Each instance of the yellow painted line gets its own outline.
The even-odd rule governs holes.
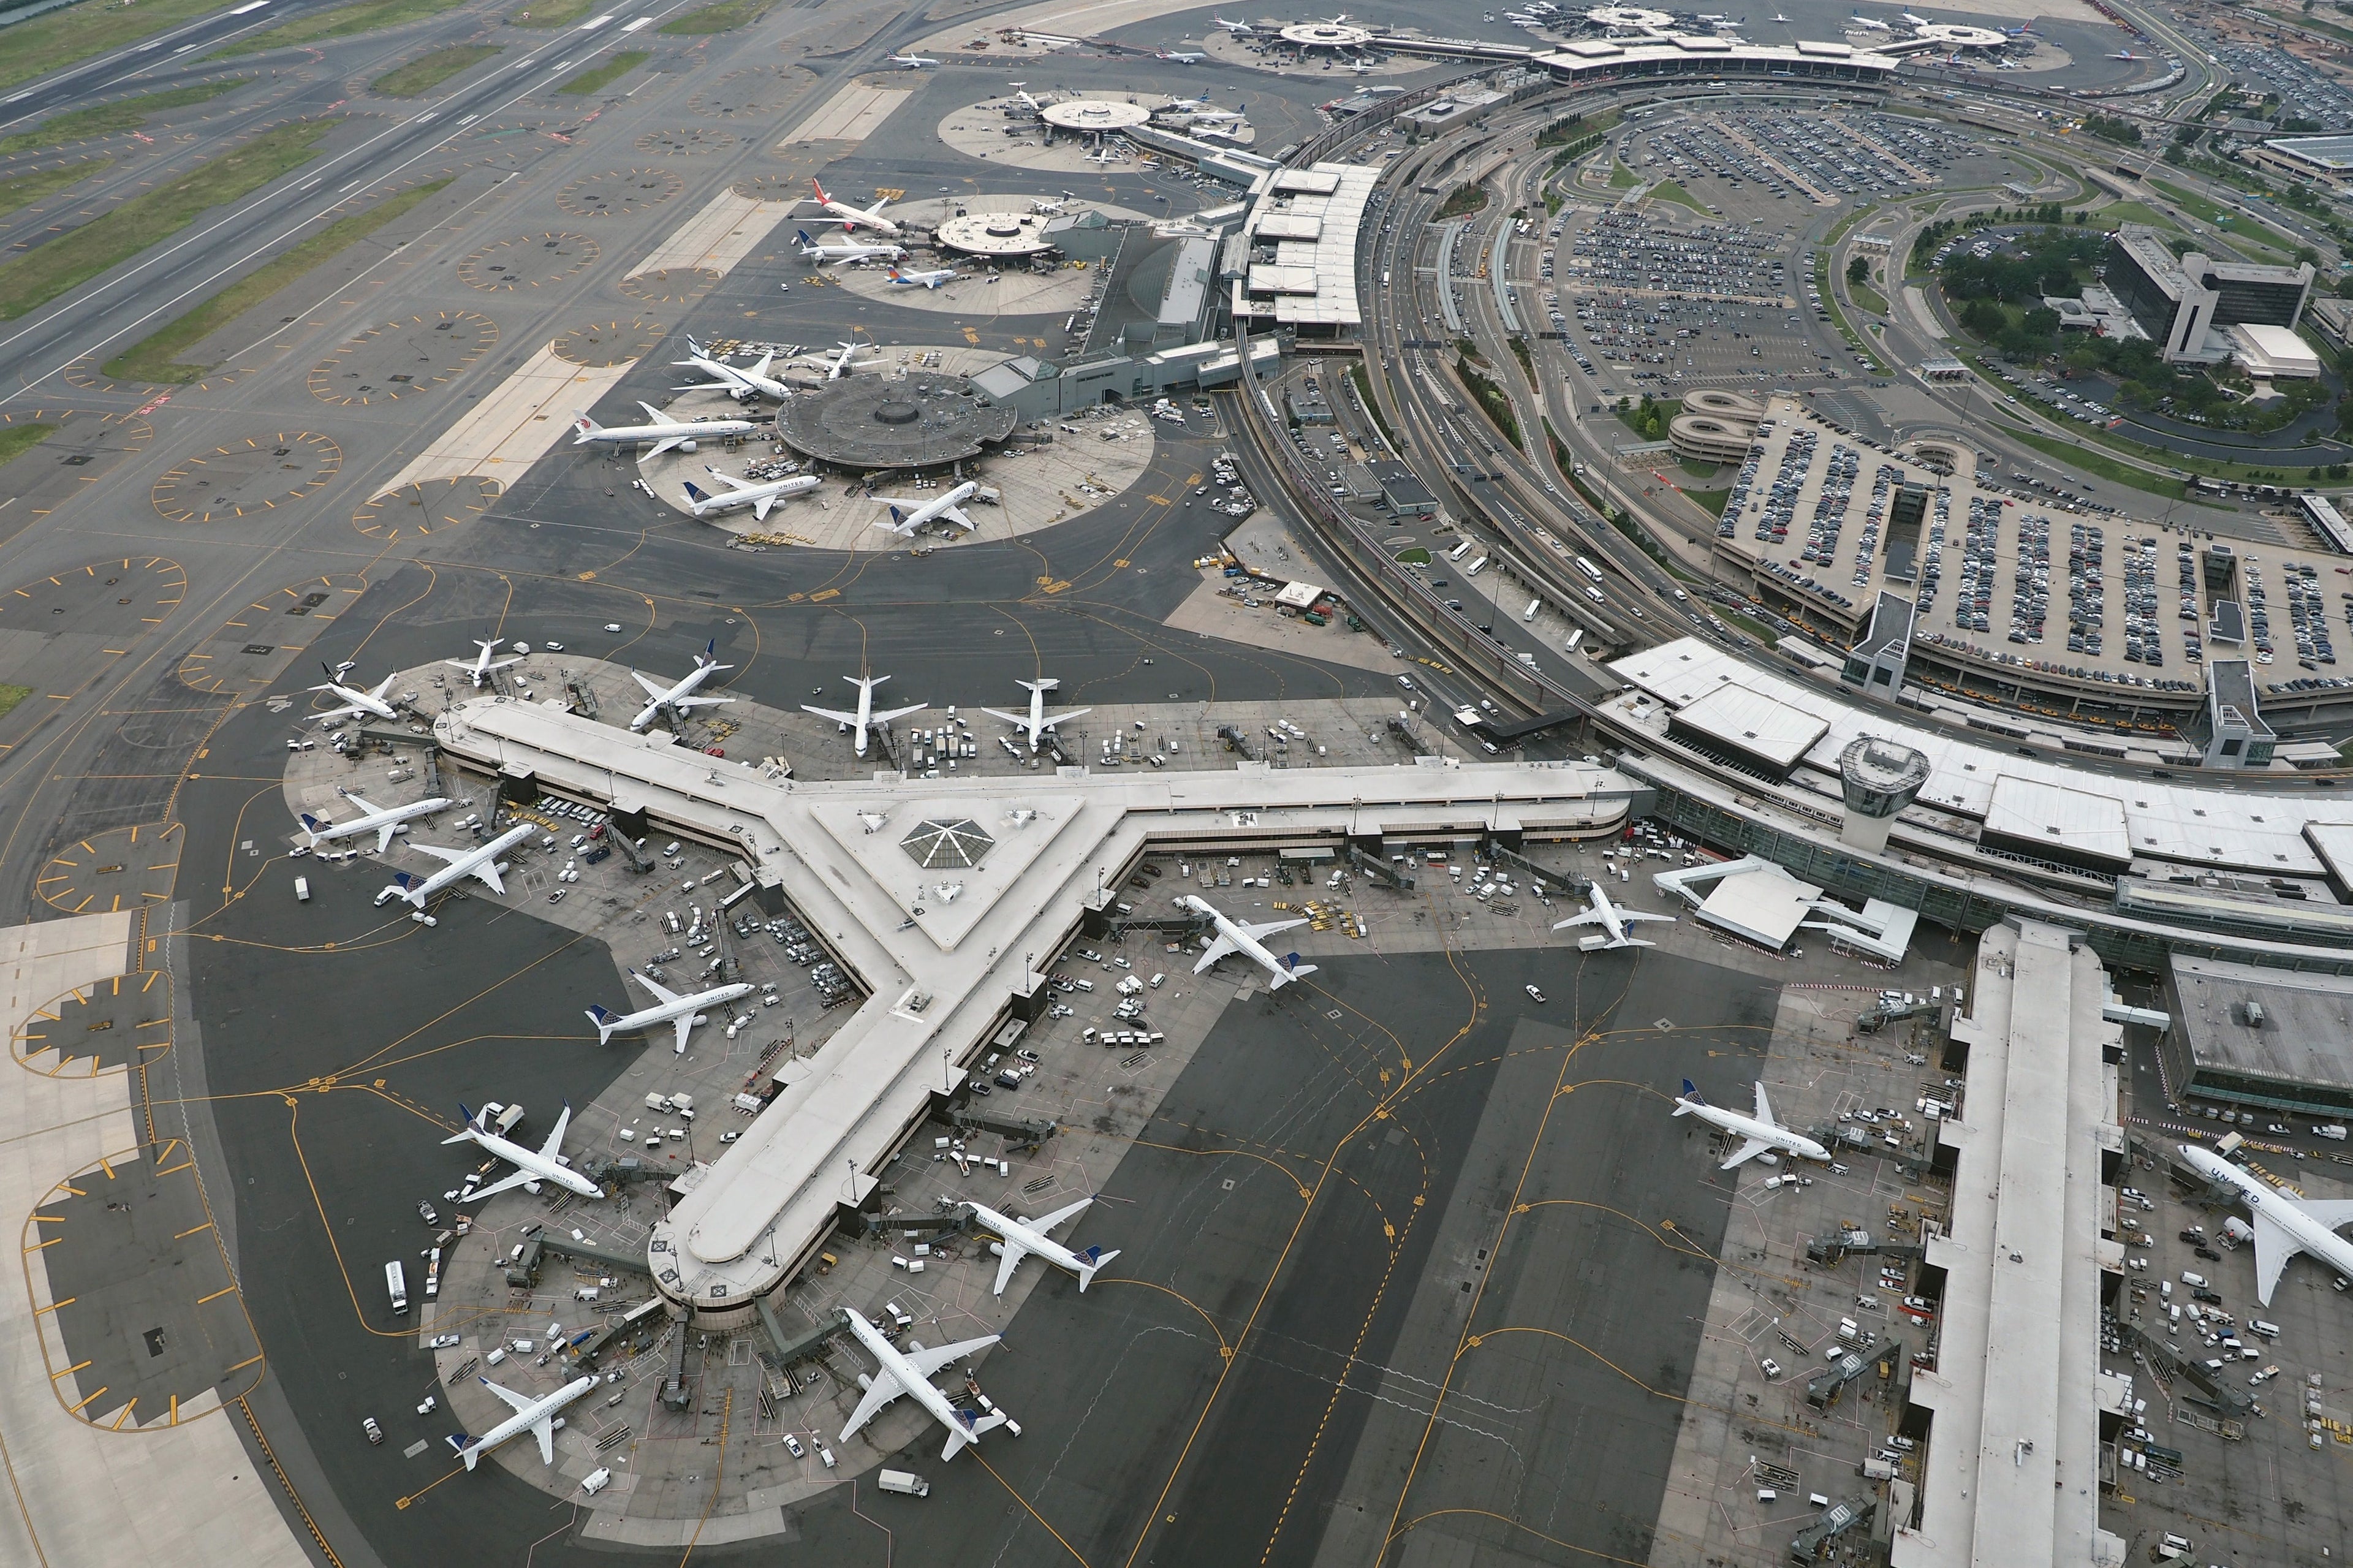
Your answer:
[[[61,1190],[70,1193],[75,1196],[89,1195],[85,1190],[74,1186],[69,1184],[60,1184]]]
[[[223,1373],[224,1377],[228,1373],[233,1373],[260,1362],[264,1357],[258,1352],[256,1355],[229,1368]]]
[[[79,1298],[69,1298],[44,1307],[37,1308],[33,1315],[37,1316],[57,1310],[67,1305],[73,1304]]]
[[[176,1234],[173,1239],[181,1239],[211,1228],[213,1223],[208,1221],[198,1226]]]
[[[92,1364],[92,1360],[87,1358],[64,1370],[52,1374],[52,1382],[58,1381]]]
[[[110,1181],[116,1179],[116,1174],[110,1163],[102,1156],[99,1162],[100,1168]]]
[[[198,1299],[196,1304],[201,1305],[207,1303],[221,1297],[232,1294],[237,1287],[230,1286]]]
[[[53,1223],[59,1224],[66,1223],[65,1216],[54,1216],[36,1213],[30,1217],[37,1222]]]
[[[166,1169],[161,1170],[155,1173],[158,1176],[174,1173],[192,1168],[194,1162],[190,1160]]]
[[[171,1396],[169,1416],[170,1424],[174,1426],[177,1425],[178,1396],[174,1394]]]
[[[65,1238],[60,1236],[26,1247],[23,1250],[27,1254],[33,1251],[39,1250],[48,1246],[55,1245]]]
[[[110,1430],[119,1431],[121,1426],[131,1416],[138,1401],[135,1395],[119,1414],[114,1423],[111,1426]]]
[[[73,1405],[69,1407],[69,1414],[77,1413],[109,1391],[105,1385]]]

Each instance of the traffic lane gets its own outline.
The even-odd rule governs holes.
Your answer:
[[[287,244],[367,187],[396,176],[464,134],[468,121],[491,117],[545,87],[544,75],[577,62],[580,44],[559,34],[506,69],[475,80],[394,124],[292,172],[225,215],[116,269],[0,340],[0,356],[36,363],[23,388],[0,396],[0,406],[18,398],[76,359],[99,353],[140,327],[168,318],[239,268]],[[694,2],[673,0],[651,15],[659,18]],[[591,41],[589,53],[601,53],[604,43]]]
[[[61,109],[81,107],[95,95],[121,86],[153,67],[255,30],[285,22],[307,11],[330,8],[344,0],[263,0],[260,7],[247,3],[87,61],[69,66],[0,100],[8,118],[0,121],[0,133],[12,131],[38,117]]]

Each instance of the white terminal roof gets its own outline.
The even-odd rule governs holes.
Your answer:
[[[1098,878],[1119,873],[1155,837],[1280,846],[1349,833],[1605,832],[1627,819],[1626,781],[1609,770],[1569,763],[1271,768],[1100,775],[1071,768],[1035,782],[983,778],[797,783],[542,705],[485,697],[459,703],[435,721],[436,739],[452,756],[487,768],[532,772],[540,788],[642,805],[661,828],[736,847],[871,994],[813,1058],[777,1068],[778,1096],[651,1231],[648,1263],[664,1296],[704,1312],[725,1311],[780,1284],[829,1231],[839,1207],[871,1193],[877,1170],[942,1089],[944,1058],[965,1060],[1002,1025],[1021,978],[1022,955],[1056,952],[1101,895]],[[923,867],[901,845],[926,823],[969,819],[996,841],[976,866]]]
[[[1795,766],[1829,729],[1826,721],[1814,714],[1776,700],[1747,687],[1727,681],[1683,706],[1674,716],[1677,723],[1738,751],[1766,759],[1783,771]]]
[[[1537,57],[1531,62],[1573,77],[1669,60],[1736,62],[1745,70],[1755,67],[1795,68],[1802,64],[1836,64],[1853,67],[1858,72],[1873,75],[1894,72],[1901,63],[1896,56],[1842,44],[1807,42],[1763,45],[1725,37],[1666,35],[1620,38],[1577,40]]]
[[[2022,847],[2040,845],[2072,857],[2096,858],[2121,869],[2133,859],[2129,834],[2121,803],[2113,796],[2053,784],[2041,780],[2004,775],[1995,783],[1984,818],[1985,830]]]
[[[1891,1545],[1894,1568],[1967,1568],[1972,1564],[2088,1563],[2104,1560],[2100,1551],[2098,1415],[2101,1268],[2102,1148],[2122,1149],[2113,1069],[2104,1062],[2104,1043],[2122,1028],[2103,1021],[2108,989],[2100,962],[2075,932],[2031,921],[1991,927],[1980,940],[1968,1014],[1952,1030],[1970,1048],[1965,1116],[1939,1123],[1939,1142],[1957,1152],[1947,1230],[1927,1241],[1927,1260],[1947,1271],[1933,1371],[1915,1372],[1909,1397],[1936,1414],[1926,1447],[1918,1530],[1903,1521]]]
[[[1382,174],[1379,169],[1355,164],[1319,163],[1306,169],[1280,171],[1261,181],[1242,229],[1254,253],[1272,243],[1273,260],[1254,260],[1234,291],[1236,315],[1284,324],[1335,329],[1358,325],[1363,318],[1356,292],[1356,248],[1366,205]]]
[[[1916,798],[1917,804],[1988,823],[1995,813],[1998,786],[2010,780],[2105,801],[2121,818],[2136,859],[2284,876],[2317,877],[2327,868],[2306,831],[2312,826],[2353,822],[2353,801],[2240,789],[2204,788],[2146,777],[2112,775],[1989,748],[1952,731],[1904,721],[1885,713],[1850,706],[1830,691],[1797,683],[1694,637],[1683,637],[1618,660],[1609,667],[1620,679],[1678,711],[1727,686],[1826,721],[1823,732],[1804,755],[1803,768],[1822,772],[1835,795],[1838,756],[1848,743],[1864,733],[1894,740],[1921,751],[1930,760],[1930,776]]]

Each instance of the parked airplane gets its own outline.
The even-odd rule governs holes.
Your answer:
[[[903,271],[894,266],[887,269],[887,276],[891,284],[903,286],[920,286],[934,291],[947,282],[965,276],[952,268],[913,271]]]
[[[893,55],[887,57],[890,63],[899,66],[904,68],[922,69],[938,66],[941,62],[935,58],[909,55]]]
[[[900,225],[881,216],[881,204],[879,200],[871,209],[861,209],[836,199],[825,193],[818,180],[813,176],[812,183],[816,202],[824,212],[843,221],[845,229],[853,228],[861,224],[887,236],[896,237],[902,232]]]
[[[1205,943],[1203,954],[1193,972],[1199,974],[1223,957],[1239,952],[1267,971],[1270,977],[1269,990],[1275,990],[1317,969],[1316,965],[1298,963],[1295,952],[1279,959],[1261,944],[1261,938],[1309,923],[1304,918],[1256,924],[1234,921],[1197,895],[1179,895],[1176,903],[1212,921],[1217,936]]]
[[[683,485],[692,514],[699,519],[710,512],[723,511],[748,505],[754,509],[755,520],[764,521],[776,501],[818,489],[821,480],[815,475],[796,475],[771,481],[754,482],[744,480],[714,468],[706,469],[715,482],[726,488],[715,495],[705,492],[690,480]]]
[[[1167,50],[1156,51],[1156,58],[1162,60],[1188,65],[1198,62],[1207,58],[1203,52]]]
[[[1556,923],[1553,930],[1584,926],[1600,926],[1607,934],[1579,939],[1579,950],[1589,952],[1654,946],[1651,942],[1631,937],[1626,929],[1630,924],[1648,922],[1674,923],[1675,917],[1622,909],[1613,904],[1599,881],[1594,884],[1588,894],[1588,908],[1585,913]]]
[[[480,1456],[528,1430],[536,1436],[544,1465],[553,1466],[553,1427],[557,1414],[599,1385],[596,1376],[582,1375],[544,1398],[533,1399],[479,1376],[477,1380],[516,1412],[479,1439],[458,1433],[448,1439],[469,1472],[475,1468]]]
[[[1778,13],[1769,19],[1772,23],[1782,25],[1788,25],[1791,19],[1785,15]]]
[[[631,672],[651,700],[629,722],[631,731],[643,732],[659,714],[668,711],[674,721],[685,710],[732,702],[734,699],[697,696],[693,693],[712,674],[733,668],[715,661],[715,637],[709,641],[704,651],[695,657],[695,668],[670,687],[662,687],[638,671]]]
[[[961,509],[960,503],[976,493],[978,487],[975,481],[965,481],[929,502],[900,498],[873,498],[883,501],[892,512],[892,522],[876,524],[902,536],[911,536],[930,523],[941,522],[966,531],[977,526]]]
[[[648,456],[657,456],[671,449],[694,452],[697,440],[744,436],[755,428],[751,421],[743,419],[707,419],[685,421],[672,420],[649,404],[639,403],[650,420],[646,425],[608,427],[601,426],[585,412],[576,418],[575,446],[596,443],[610,446],[651,444]]]
[[[346,792],[344,797],[364,814],[346,823],[333,824],[304,813],[299,817],[310,838],[310,847],[313,848],[323,843],[372,832],[377,833],[377,852],[386,851],[392,838],[408,820],[440,810],[455,804],[448,798],[435,797],[392,808],[376,808],[360,797]]]
[[[1858,13],[1851,15],[1850,23],[1852,26],[1871,31],[1881,32],[1889,32],[1893,30],[1890,25],[1884,21],[1862,16]]]
[[[379,893],[375,902],[380,905],[396,896],[403,899],[421,911],[431,896],[470,876],[483,881],[494,893],[504,894],[498,857],[530,837],[537,829],[534,824],[523,823],[475,849],[460,851],[412,842],[409,848],[447,862],[443,868],[419,879],[406,872],[395,872],[393,883]]]
[[[2341,1277],[2353,1277],[2353,1244],[2336,1233],[2338,1227],[2353,1221],[2353,1201],[2295,1198],[2205,1148],[2183,1144],[2181,1153],[2189,1165],[2211,1181],[2235,1189],[2247,1206],[2253,1222],[2258,1302],[2268,1307],[2287,1259],[2298,1252],[2306,1253]]]
[[[833,354],[811,353],[801,357],[818,363],[825,367],[825,381],[835,381],[859,366],[855,357],[866,345],[845,342],[839,343]]]
[[[446,659],[445,664],[467,671],[472,687],[479,689],[491,672],[521,662],[520,658],[493,661],[492,653],[504,639],[496,638],[476,641],[480,652],[475,660]]]
[[[928,705],[921,703],[900,709],[878,711],[872,708],[872,689],[891,678],[844,678],[860,689],[860,696],[855,711],[832,710],[804,704],[803,710],[851,728],[855,735],[855,755],[862,758],[867,752],[870,730],[923,710]]]
[[[805,259],[822,264],[856,263],[877,259],[895,262],[907,255],[906,247],[897,245],[849,242],[829,247],[819,244],[802,228],[797,232],[800,247],[799,254]]]
[[[715,1007],[751,994],[754,988],[749,983],[734,983],[691,994],[674,993],[631,968],[628,974],[659,999],[656,1005],[626,1015],[617,1015],[595,1005],[586,1010],[597,1033],[600,1045],[605,1045],[614,1034],[647,1030],[665,1023],[674,1026],[676,1054],[683,1054],[692,1027],[702,1019],[702,1009]]]
[[[2111,59],[2125,61],[2134,61],[2142,59],[2147,57],[2138,56],[2127,48],[2105,57]]]
[[[1015,682],[1030,693],[1029,711],[1026,717],[1005,711],[984,708],[982,711],[1028,732],[1030,752],[1037,753],[1044,736],[1062,721],[1091,711],[1085,708],[1071,710],[1049,717],[1045,710],[1045,693],[1059,687],[1057,679],[1042,679],[1037,681],[1018,680]]]
[[[1246,21],[1229,20],[1213,14],[1211,20],[1213,26],[1229,34],[1240,36],[1253,36],[1256,31],[1255,24]]]
[[[1023,1223],[969,1199],[965,1204],[983,1225],[1003,1238],[997,1247],[1000,1259],[994,1293],[1001,1296],[1023,1257],[1034,1254],[1076,1276],[1082,1294],[1100,1268],[1120,1254],[1116,1249],[1108,1252],[1092,1246],[1081,1254],[1050,1238],[1048,1233],[1089,1207],[1094,1199],[1088,1197],[1035,1220]]]
[[[774,351],[766,353],[750,367],[739,367],[712,357],[690,337],[687,341],[690,357],[672,364],[700,369],[717,379],[679,390],[721,392],[742,403],[763,395],[780,401],[791,397],[792,389],[767,373],[776,357]]]
[[[375,688],[364,690],[340,684],[335,678],[336,672],[329,668],[329,680],[309,689],[329,692],[339,698],[343,705],[316,715],[322,723],[343,717],[371,716],[386,720],[397,719],[395,708],[384,699],[396,677],[389,675]]]
[[[1691,1080],[1685,1078],[1673,1116],[1694,1115],[1720,1129],[1742,1137],[1745,1141],[1718,1168],[1729,1170],[1768,1150],[1798,1156],[1827,1163],[1832,1156],[1818,1142],[1788,1131],[1774,1119],[1762,1081],[1755,1084],[1755,1116],[1746,1116],[1710,1105]]]
[[[1916,27],[1927,26],[1936,25],[1932,19],[1905,11],[1900,14],[1901,19]]]
[[[441,1141],[445,1146],[470,1142],[517,1167],[514,1172],[499,1182],[475,1190],[474,1202],[533,1182],[551,1182],[584,1197],[602,1198],[603,1188],[571,1168],[559,1152],[572,1110],[567,1102],[540,1150],[534,1151],[485,1129],[481,1119],[461,1103],[459,1108],[465,1124],[457,1135]]]
[[[912,1394],[950,1434],[941,1458],[947,1461],[965,1447],[976,1443],[981,1434],[1006,1424],[1008,1418],[1001,1409],[979,1416],[955,1406],[930,1381],[939,1370],[1000,1341],[997,1334],[903,1354],[871,1323],[855,1309],[841,1308],[843,1316],[860,1343],[881,1363],[875,1374],[859,1376],[864,1394],[838,1438],[844,1442],[864,1427],[878,1412],[903,1394]]]

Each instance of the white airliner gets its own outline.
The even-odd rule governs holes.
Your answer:
[[[904,258],[907,253],[906,247],[898,245],[848,242],[834,246],[821,245],[803,229],[797,232],[800,247],[799,254],[805,259],[822,264],[855,263],[877,259],[894,262]]]
[[[867,345],[848,342],[839,342],[833,353],[808,353],[800,357],[824,365],[825,380],[830,382],[837,380],[859,366],[855,355],[865,349]]]
[[[647,425],[604,427],[584,412],[575,419],[575,447],[593,443],[613,446],[650,444],[649,456],[657,456],[669,450],[695,451],[697,440],[744,436],[755,428],[751,421],[741,419],[708,419],[683,421],[670,419],[647,403],[638,403],[649,417]]]
[[[1850,22],[1852,26],[1874,32],[1889,32],[1893,30],[1888,22],[1862,16],[1859,13],[1851,15]]]
[[[941,63],[938,59],[909,54],[905,55],[894,55],[888,57],[889,62],[905,68],[921,69],[935,67]]]
[[[414,842],[408,846],[414,851],[448,862],[443,868],[421,879],[405,872],[395,872],[393,883],[379,893],[375,900],[379,906],[396,895],[422,911],[429,897],[469,877],[482,880],[493,893],[504,894],[501,874],[505,868],[499,864],[497,857],[529,838],[537,829],[534,824],[523,823],[473,850],[456,850]]]
[[[520,657],[494,661],[491,655],[504,638],[477,640],[476,645],[481,651],[474,660],[447,659],[444,663],[467,672],[472,687],[479,689],[491,673],[521,662]]]
[[[904,271],[894,266],[887,269],[887,277],[890,283],[901,286],[920,286],[927,289],[937,289],[944,284],[965,276],[951,267],[926,270]]]
[[[882,203],[879,201],[870,209],[861,209],[832,197],[823,191],[821,184],[813,175],[812,184],[816,202],[825,213],[842,221],[846,229],[862,225],[887,236],[897,237],[902,231],[900,224],[881,216]]]
[[[683,485],[693,515],[699,518],[713,511],[723,511],[748,505],[754,508],[755,520],[764,521],[777,500],[814,490],[822,482],[816,475],[796,475],[771,481],[756,482],[744,480],[714,468],[706,469],[715,482],[727,488],[715,496],[705,492],[690,480]]]
[[[1042,739],[1060,722],[1088,712],[1091,709],[1075,709],[1050,716],[1045,712],[1045,693],[1059,687],[1057,679],[1042,679],[1037,681],[1017,680],[1030,695],[1029,710],[1026,717],[1001,710],[983,708],[982,711],[1026,731],[1029,741],[1029,749],[1033,754],[1039,751]]]
[[[340,700],[343,705],[317,715],[320,721],[324,722],[345,717],[371,716],[387,720],[397,718],[394,707],[384,699],[396,677],[389,675],[375,688],[364,690],[341,684],[333,679],[334,671],[329,670],[330,679],[310,690],[330,692]]]
[[[1799,1156],[1826,1163],[1832,1156],[1816,1141],[1790,1131],[1775,1121],[1761,1080],[1755,1084],[1755,1116],[1746,1116],[1710,1105],[1691,1080],[1685,1078],[1672,1114],[1677,1117],[1692,1115],[1746,1140],[1718,1168],[1729,1170],[1768,1150]]]
[[[1656,944],[1630,936],[1627,929],[1630,924],[1647,922],[1674,923],[1676,917],[1622,909],[1613,904],[1598,880],[1588,892],[1588,909],[1585,913],[1554,923],[1554,931],[1580,926],[1600,926],[1607,934],[1579,939],[1580,951],[1593,952],[1652,946]]]
[[[2268,1306],[2288,1258],[2302,1251],[2342,1277],[2353,1277],[2353,1243],[2337,1234],[2337,1228],[2353,1221],[2353,1201],[2295,1198],[2208,1150],[2192,1145],[2180,1146],[2185,1162],[2211,1181],[2235,1188],[2248,1208],[2253,1223],[2258,1301]]]
[[[1198,62],[1207,58],[1205,54],[1198,51],[1164,50],[1156,51],[1156,58],[1162,60],[1188,65]]]
[[[754,988],[749,983],[730,984],[692,994],[674,993],[632,969],[628,974],[659,999],[655,1006],[625,1015],[616,1015],[596,1005],[586,1010],[597,1031],[600,1045],[607,1044],[614,1034],[650,1029],[667,1022],[674,1026],[676,1053],[683,1054],[692,1027],[702,1020],[702,1012],[751,994]]]
[[[459,1108],[465,1123],[457,1135],[441,1141],[445,1146],[470,1142],[517,1167],[512,1174],[491,1185],[476,1189],[472,1202],[533,1182],[551,1182],[584,1197],[602,1198],[602,1188],[564,1163],[559,1152],[571,1111],[568,1101],[541,1148],[536,1152],[484,1129],[479,1117],[461,1103]]]
[[[535,1400],[480,1377],[477,1380],[516,1412],[478,1440],[459,1433],[448,1439],[470,1472],[475,1468],[480,1456],[528,1430],[536,1436],[544,1465],[552,1466],[554,1424],[557,1414],[599,1385],[596,1376],[582,1375],[546,1397]]]
[[[376,808],[360,797],[346,792],[344,797],[364,815],[344,823],[332,824],[305,813],[299,817],[309,836],[311,848],[336,839],[359,836],[374,830],[377,835],[377,852],[383,854],[402,825],[412,819],[452,805],[453,801],[438,796],[392,808]]]
[[[866,1392],[837,1439],[845,1443],[885,1406],[903,1394],[911,1394],[949,1432],[942,1459],[950,1459],[964,1447],[976,1443],[981,1434],[1004,1425],[1008,1417],[999,1409],[980,1416],[956,1407],[929,1381],[939,1370],[1000,1341],[999,1334],[902,1353],[855,1309],[842,1308],[842,1313],[857,1340],[881,1363],[875,1374],[860,1374],[859,1383]]]
[[[928,705],[920,703],[899,709],[877,711],[872,707],[872,689],[891,678],[886,676],[871,678],[844,678],[860,689],[860,696],[855,711],[835,710],[802,704],[803,710],[851,728],[855,736],[855,754],[862,758],[867,752],[870,731],[873,728],[923,710]]]
[[[1927,26],[1935,25],[1932,19],[1905,11],[1900,14],[1901,19],[1915,26]]]
[[[739,367],[711,356],[690,338],[687,342],[690,358],[672,363],[683,367],[697,368],[714,377],[714,381],[678,389],[684,391],[720,391],[742,403],[762,395],[780,401],[791,397],[792,389],[767,373],[776,356],[774,350],[765,353],[750,368]]]
[[[1256,28],[1254,25],[1247,21],[1228,20],[1213,14],[1211,20],[1212,25],[1230,34],[1244,36],[1254,35]]]
[[[965,1205],[984,1226],[1003,1238],[997,1247],[1000,1259],[994,1292],[1001,1297],[1022,1258],[1034,1254],[1076,1276],[1082,1294],[1097,1271],[1120,1254],[1116,1249],[1108,1252],[1092,1246],[1081,1254],[1054,1240],[1047,1234],[1089,1207],[1094,1199],[1088,1197],[1033,1221],[1022,1222],[968,1199]]]
[[[1791,20],[1786,15],[1778,13],[1769,19],[1773,24],[1788,25]]]
[[[2130,49],[2125,49],[2107,56],[2107,58],[2124,61],[2134,61],[2145,58],[2135,55]]]
[[[1211,921],[1217,935],[1207,943],[1194,972],[1199,974],[1223,957],[1239,952],[1267,971],[1270,977],[1269,990],[1275,990],[1317,969],[1316,965],[1297,963],[1295,953],[1279,959],[1262,945],[1260,939],[1308,923],[1304,918],[1256,924],[1233,921],[1204,900],[1195,895],[1179,895],[1176,904]]]
[[[694,708],[732,703],[733,698],[712,698],[694,695],[701,684],[713,674],[733,668],[715,661],[715,637],[707,643],[706,649],[695,656],[695,668],[673,685],[664,688],[638,671],[631,671],[650,700],[629,722],[631,731],[643,732],[660,713],[669,712],[674,721],[685,711]]]
[[[977,526],[958,504],[974,495],[978,488],[975,481],[965,481],[934,500],[926,502],[900,498],[878,497],[891,510],[892,521],[875,524],[901,536],[911,536],[928,525],[938,521],[965,531]]]

